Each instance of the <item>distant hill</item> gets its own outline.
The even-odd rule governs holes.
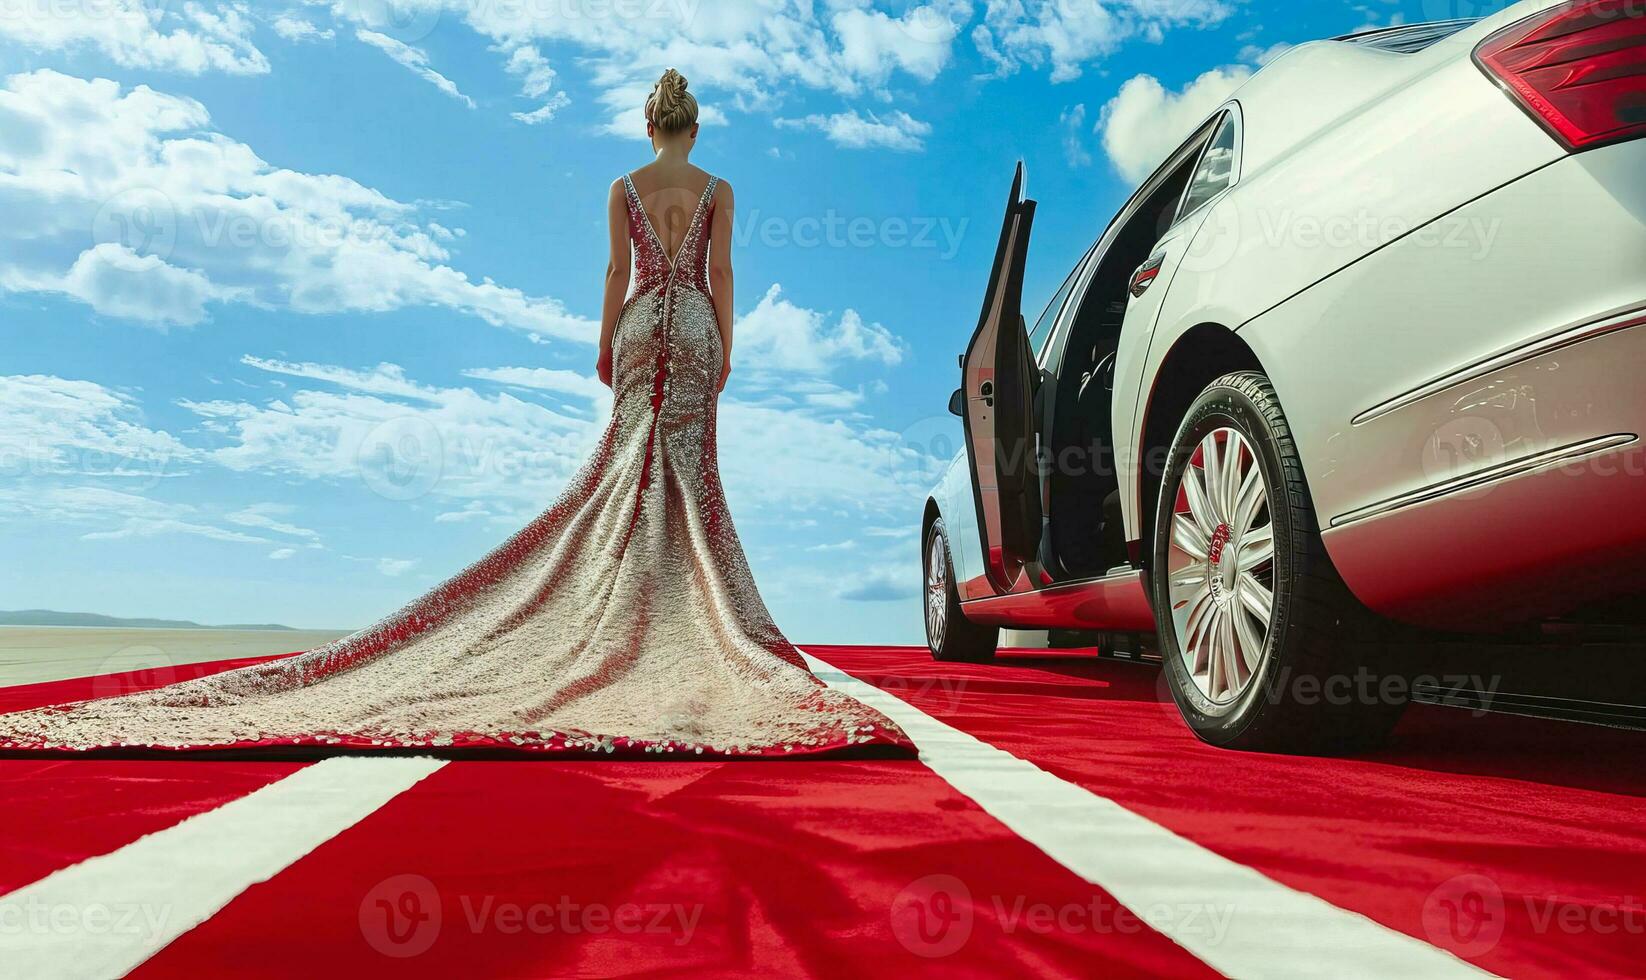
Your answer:
[[[293,627],[277,624],[247,624],[205,625],[189,621],[143,618],[113,617],[99,614],[45,610],[23,610],[19,611],[0,611],[0,626],[137,628],[293,631]]]

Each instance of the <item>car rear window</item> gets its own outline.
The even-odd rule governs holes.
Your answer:
[[[1409,25],[1405,25],[1336,38],[1341,41],[1392,52],[1409,54],[1422,51],[1441,41],[1454,35],[1478,22],[1479,18],[1466,18]]]

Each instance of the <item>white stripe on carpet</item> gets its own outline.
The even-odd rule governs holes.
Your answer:
[[[143,837],[115,851],[66,868],[0,898],[0,975],[35,978],[119,976],[137,967],[175,939],[212,916],[250,886],[268,880],[328,840],[346,830],[445,764],[435,759],[338,757],[318,762],[222,806]]]
[[[902,727],[918,746],[921,762],[999,821],[1077,875],[1101,889],[1197,957],[1224,975],[1239,977],[1414,977],[1489,976],[1452,954],[1304,892],[1297,891],[1192,842],[1106,798],[1057,777],[1032,764],[939,721],[906,702],[811,655],[803,654],[817,676],[828,685],[881,711]]]

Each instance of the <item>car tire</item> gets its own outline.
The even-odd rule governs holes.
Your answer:
[[[1408,688],[1399,676],[1393,628],[1365,608],[1343,583],[1325,550],[1296,445],[1271,384],[1261,373],[1239,372],[1216,379],[1191,405],[1172,443],[1157,505],[1150,579],[1164,668],[1172,695],[1189,727],[1204,741],[1229,749],[1334,754],[1370,748],[1385,739],[1404,710]]]
[[[943,521],[937,517],[927,530],[923,548],[924,609],[929,650],[935,660],[946,662],[988,662],[994,658],[998,642],[999,628],[974,623],[962,612],[953,570],[952,555]]]

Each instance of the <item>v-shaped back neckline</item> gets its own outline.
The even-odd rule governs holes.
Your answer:
[[[634,207],[639,211],[642,220],[653,241],[668,261],[668,269],[673,272],[693,233],[718,180],[714,175],[710,175],[708,182],[687,225],[680,243],[671,255],[660,235],[657,231],[632,179],[632,173],[625,172],[623,178]]]

